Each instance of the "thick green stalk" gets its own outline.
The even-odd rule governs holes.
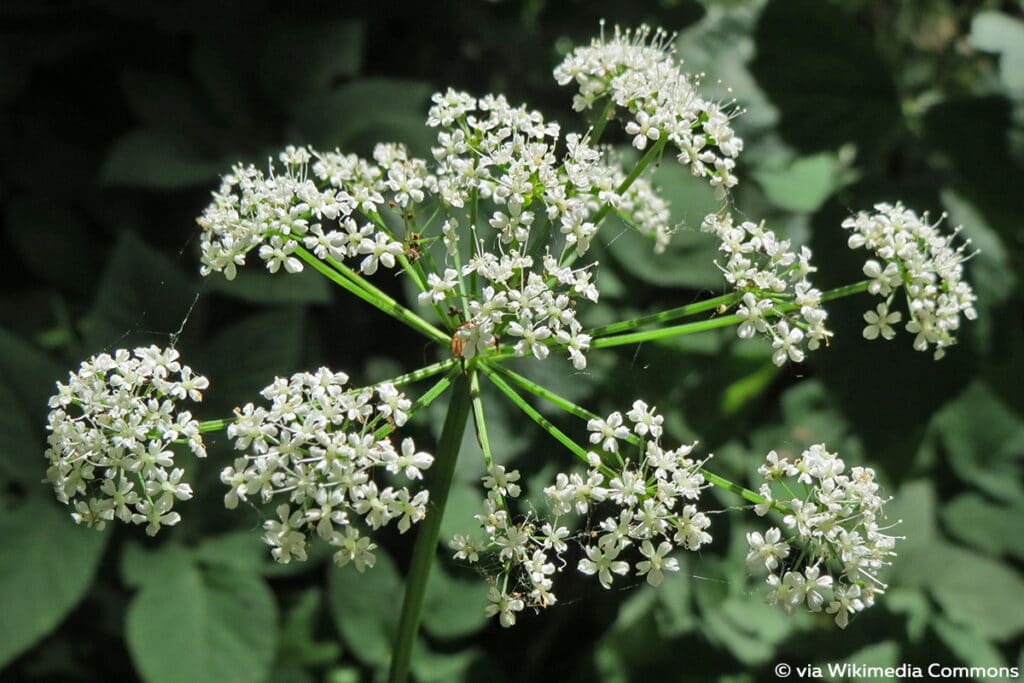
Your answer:
[[[717,309],[721,306],[731,306],[742,299],[743,292],[734,292],[695,303],[649,315],[603,326],[586,331],[593,337],[597,338],[631,330],[651,324],[669,321]],[[826,291],[821,296],[822,303],[867,291],[870,281],[866,280]],[[779,304],[778,309],[784,312],[798,309],[800,305],[793,303]],[[675,329],[677,334],[687,334],[686,325],[668,329]]]
[[[385,313],[423,334],[430,339],[446,344],[450,342],[451,337],[379,290],[361,286],[341,272],[330,267],[304,248],[298,247],[295,253],[320,273],[354,295]],[[352,271],[342,264],[335,262],[335,269],[339,266],[350,272]]]
[[[408,677],[413,649],[417,640],[422,609],[427,584],[436,552],[441,523],[457,460],[471,404],[469,380],[463,373],[456,382],[431,471],[430,494],[430,508],[424,520],[420,523],[410,565],[388,680],[392,683],[405,683]]]

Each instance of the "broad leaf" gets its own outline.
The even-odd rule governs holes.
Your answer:
[[[206,572],[184,556],[173,572],[167,572],[163,581],[146,584],[134,598],[127,612],[126,639],[137,669],[148,683],[255,683],[267,679],[273,662],[277,639],[277,610],[273,594],[262,579],[250,573],[223,567]]]
[[[5,509],[0,516],[0,642],[0,668],[54,630],[83,597],[91,584],[109,534],[76,526],[69,517],[68,510],[40,496],[29,498],[13,509]]]

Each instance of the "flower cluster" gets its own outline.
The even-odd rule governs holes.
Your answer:
[[[747,563],[753,569],[762,567],[768,570],[769,602],[780,605],[789,613],[806,603],[808,611],[833,613],[836,624],[845,629],[851,615],[873,605],[876,597],[884,593],[887,586],[878,579],[880,568],[890,563],[897,537],[886,534],[887,527],[883,527],[885,498],[880,497],[872,468],[852,467],[847,475],[845,462],[821,443],[810,447],[794,460],[778,456],[773,450],[758,471],[765,481],[759,488],[765,501],[754,509],[762,517],[771,510],[783,511],[781,528],[775,525],[764,532],[747,533],[749,549]],[[781,491],[785,491],[785,497],[774,497]]]
[[[962,315],[971,321],[976,318],[975,295],[971,287],[963,278],[963,262],[971,256],[965,253],[970,241],[953,246],[961,227],[944,236],[938,228],[941,222],[929,223],[927,213],[921,217],[898,203],[894,205],[881,203],[874,206],[875,213],[861,212],[843,222],[842,227],[851,231],[849,246],[854,249],[864,248],[876,256],[865,263],[863,271],[871,280],[869,292],[885,299],[875,310],[866,313],[864,335],[868,339],[884,338],[890,339],[896,336],[892,326],[902,321],[902,314],[888,311],[898,288],[903,285],[907,302],[908,319],[905,330],[915,336],[913,347],[922,352],[934,347],[934,358],[938,361],[945,353],[945,349],[955,343]]]
[[[688,457],[695,444],[665,450],[661,444],[663,418],[642,401],[636,401],[625,417],[619,412],[589,422],[592,443],[600,446],[602,454],[592,451],[586,455],[590,466],[586,473],[558,474],[554,484],[544,489],[549,508],[545,520],[532,511],[513,522],[507,502],[520,496],[519,473],[495,465],[483,482],[488,491],[485,512],[477,516],[486,537],[483,541],[459,534],[451,543],[456,558],[473,563],[492,576],[490,616],[497,614],[503,626],[515,624],[515,613],[527,607],[546,607],[556,602],[552,576],[567,565],[568,540],[573,539],[582,554],[576,568],[585,575],[596,575],[602,586],[610,589],[615,575],[625,576],[632,569],[654,587],[661,583],[665,573],[678,570],[678,561],[668,555],[678,547],[695,551],[711,541],[710,520],[695,504],[705,483],[699,463]],[[603,517],[592,532],[573,538],[564,518],[573,514],[588,516],[600,511]],[[623,458],[619,452],[622,441],[639,450],[635,463]],[[626,549],[637,546],[641,559],[631,566]]]
[[[161,527],[179,523],[181,515],[173,510],[174,501],[192,498],[191,486],[182,480],[185,470],[175,466],[172,444],[183,443],[198,457],[206,457],[198,422],[177,404],[183,400],[200,401],[208,380],[180,363],[178,351],[151,346],[97,355],[82,363],[77,373],[69,375],[68,384],[57,383],[58,393],[49,399],[47,477],[61,503],[74,504],[73,520],[100,529],[115,518],[125,523],[146,524],[148,535],[155,535]]]
[[[622,167],[608,163],[581,135],[566,135],[564,152],[560,147],[560,127],[523,106],[512,107],[502,95],[477,98],[452,90],[434,96],[427,123],[439,128],[435,155],[438,195],[449,210],[470,206],[469,230],[472,240],[469,258],[465,266],[447,269],[442,277],[431,276],[432,289],[420,296],[422,301],[458,303],[458,277],[468,276],[481,281],[464,303],[468,317],[459,333],[464,357],[470,357],[507,336],[512,337],[516,354],[547,358],[549,342],[564,344],[578,370],[586,366],[585,352],[591,341],[576,318],[574,302],[581,298],[597,302],[598,290],[593,279],[595,265],[573,269],[570,263],[587,252],[598,230],[596,215],[612,206],[637,230],[654,237],[657,249],[663,249],[670,237],[668,206],[643,178],[626,184]],[[460,253],[456,217],[445,223],[446,262]],[[493,209],[488,222],[493,231],[479,230],[473,217],[481,200],[487,200]]]
[[[305,560],[307,543],[315,535],[338,549],[333,558],[340,567],[351,561],[360,572],[375,564],[374,544],[355,526],[349,516],[359,516],[365,525],[375,530],[395,520],[401,534],[425,516],[428,491],[413,492],[408,486],[380,486],[373,476],[375,469],[416,481],[433,462],[432,455],[417,451],[412,438],[405,438],[397,449],[387,434],[406,422],[412,403],[389,382],[372,388],[346,389],[348,375],[322,368],[313,373],[297,373],[288,379],[278,378],[260,393],[271,403],[268,409],[248,404],[236,411],[236,421],[227,428],[236,449],[249,452],[221,472],[221,481],[230,488],[223,501],[229,510],[253,496],[265,504],[277,496],[283,501],[276,508],[278,519],[264,522],[264,537],[276,561]]]
[[[720,242],[719,250],[729,257],[724,265],[716,262],[728,283],[743,296],[735,313],[745,320],[736,328],[739,338],[748,338],[761,333],[771,341],[773,349],[772,360],[779,367],[788,361],[803,362],[806,349],[815,350],[833,334],[824,325],[828,315],[821,304],[821,291],[813,287],[807,276],[817,269],[811,265],[811,250],[803,246],[798,253],[791,251],[790,240],[781,240],[761,223],[745,222],[735,226],[731,215],[710,214],[703,220],[702,231],[715,233]]]
[[[645,25],[635,31],[615,29],[612,40],[596,39],[588,46],[575,48],[553,72],[559,85],[577,84],[579,93],[574,97],[574,109],[587,111],[606,96],[614,106],[627,110],[632,118],[624,126],[637,149],[645,149],[650,142],[664,144],[671,142],[679,151],[678,162],[690,166],[693,175],[707,178],[721,198],[737,183],[734,160],[743,149],[743,140],[734,134],[729,122],[732,115],[721,104],[707,101],[700,97],[690,78],[681,71],[672,46],[674,37],[659,29],[653,31]]]
[[[301,247],[324,259],[358,259],[361,272],[372,275],[381,266],[393,268],[406,247],[391,234],[377,212],[385,205],[404,207],[424,200],[423,186],[429,178],[424,161],[408,157],[402,145],[380,144],[373,151],[377,164],[337,152],[319,154],[309,149],[289,147],[279,155],[279,167],[271,163],[267,174],[253,166],[236,165],[230,174],[223,177],[221,186],[197,222],[201,228],[201,273],[222,272],[231,280],[254,248],[270,272],[277,272],[282,268],[291,273],[302,271],[303,263],[294,253]]]

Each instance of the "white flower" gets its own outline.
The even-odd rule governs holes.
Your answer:
[[[496,465],[491,468],[489,475],[484,477],[483,482],[485,487],[500,494],[515,498],[519,496],[521,491],[520,486],[516,483],[520,478],[520,474],[517,469],[506,472],[504,467],[500,465]]]
[[[428,493],[414,488],[377,485],[373,472],[402,473],[415,483],[433,463],[432,455],[417,450],[413,440],[406,437],[397,451],[387,432],[406,421],[412,403],[392,383],[383,383],[373,388],[348,388],[349,375],[324,368],[277,379],[260,392],[269,404],[265,407],[245,406],[236,410],[236,419],[226,430],[236,449],[249,452],[221,471],[221,481],[229,487],[224,502],[229,508],[257,494],[264,503],[278,497],[288,500],[293,516],[268,528],[267,540],[277,560],[303,559],[298,551],[314,533],[339,549],[333,557],[339,566],[353,562],[359,572],[373,566],[375,545],[351,524],[356,517],[373,530],[395,522],[402,534],[425,516]]]
[[[595,444],[600,444],[602,449],[609,452],[618,452],[618,441],[626,439],[630,433],[629,428],[623,425],[623,415],[617,411],[609,415],[607,419],[592,419],[588,421],[587,427],[590,432],[590,443]]]
[[[187,398],[197,402],[210,382],[180,363],[177,350],[150,346],[95,356],[82,363],[77,373],[69,375],[68,384],[57,383],[57,393],[49,401],[47,458],[50,464],[46,474],[59,501],[74,507],[74,521],[101,529],[111,520],[147,525],[147,533],[154,536],[161,527],[179,523],[180,515],[173,510],[174,501],[192,498],[191,486],[183,480],[185,469],[175,465],[174,443],[185,443],[198,458],[206,455],[198,422],[177,404]]]
[[[378,264],[383,265],[387,268],[394,268],[396,261],[395,257],[402,254],[403,250],[402,244],[393,240],[384,233],[377,233],[374,240],[363,239],[358,248],[358,253],[367,255],[360,264],[360,270],[367,275],[372,275],[378,270]]]
[[[667,554],[673,550],[672,545],[666,541],[662,541],[656,549],[648,539],[642,543],[640,551],[648,559],[637,563],[637,575],[646,575],[647,582],[652,586],[657,587],[662,583],[664,576],[662,571],[678,571],[679,567],[678,562],[675,558],[666,558]]]
[[[864,314],[863,318],[868,324],[863,331],[864,338],[871,340],[877,339],[880,335],[887,340],[894,338],[896,333],[892,326],[900,321],[902,316],[900,312],[889,312],[887,305],[883,302],[878,304],[875,311],[869,311]]]
[[[921,352],[934,347],[934,358],[941,358],[949,346],[955,344],[962,317],[971,320],[977,316],[974,291],[963,278],[963,263],[972,256],[966,252],[970,244],[969,239],[955,248],[953,243],[962,228],[955,228],[951,234],[943,235],[939,229],[942,219],[933,224],[928,222],[928,213],[920,216],[898,203],[894,205],[882,203],[875,205],[873,214],[862,212],[844,221],[841,226],[851,232],[848,242],[851,249],[865,249],[875,256],[865,263],[864,272],[872,280],[868,287],[870,293],[887,298],[896,287],[903,286],[908,302],[908,319],[906,330],[915,336],[913,347]],[[891,319],[886,306],[886,313],[866,314],[865,318],[869,324],[863,333],[868,339],[893,337],[892,325],[902,318]],[[867,315],[877,315],[879,319],[868,319]]]
[[[774,328],[775,338],[772,344],[773,349],[772,360],[774,364],[781,367],[786,363],[787,359],[798,363],[803,361],[804,353],[800,346],[804,338],[804,332],[798,328],[790,329],[786,321],[779,321]]]
[[[489,590],[489,600],[492,602],[485,609],[487,616],[492,616],[499,615],[499,620],[502,626],[507,628],[513,626],[516,622],[516,612],[522,611],[525,605],[522,599],[505,593],[492,586]]]
[[[837,586],[833,589],[834,599],[829,604],[825,612],[835,615],[835,622],[841,628],[845,629],[849,622],[849,616],[865,608],[860,598],[861,590],[859,585],[854,584],[847,587]]]
[[[636,115],[636,120],[628,122],[625,129],[627,134],[635,136],[632,143],[637,149],[642,150],[646,148],[648,140],[655,141],[659,139],[660,135],[658,128],[654,126],[651,118],[645,111],[639,111]]]
[[[345,529],[345,534],[339,534],[332,540],[332,544],[341,548],[333,555],[334,562],[340,567],[352,562],[359,573],[363,573],[368,568],[372,568],[375,564],[376,558],[372,551],[378,547],[368,537],[360,535],[356,529],[350,526]]]
[[[746,537],[750,550],[746,559],[747,565],[754,565],[763,564],[766,569],[773,572],[779,565],[779,560],[785,559],[788,555],[790,550],[789,545],[781,541],[781,531],[776,527],[771,527],[763,537],[759,532],[748,532]]]
[[[613,546],[606,551],[597,546],[586,547],[586,558],[580,560],[578,564],[578,570],[582,573],[589,575],[597,574],[601,584],[605,589],[610,589],[613,578],[612,573],[624,575],[630,570],[627,562],[616,560],[620,548]]]

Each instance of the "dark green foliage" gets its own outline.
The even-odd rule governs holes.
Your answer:
[[[233,457],[221,433],[192,477],[197,498],[180,506],[183,522],[152,541],[137,527],[94,532],[74,525],[43,483],[46,399],[85,356],[125,345],[176,342],[186,361],[213,382],[199,415],[225,417],[278,375],[325,364],[371,380],[433,361],[418,338],[312,275],[272,277],[253,264],[232,283],[199,278],[196,217],[233,162],[260,162],[288,143],[367,153],[378,140],[395,140],[428,157],[431,133],[422,125],[431,92],[447,88],[505,92],[562,122],[566,132],[585,127],[549,74],[570,43],[590,40],[601,16],[627,26],[645,21],[679,31],[680,57],[705,74],[705,89],[751,110],[734,123],[746,141],[735,198],[740,210],[814,249],[822,289],[860,277],[839,223],[852,212],[897,199],[934,217],[947,210],[982,252],[966,264],[981,315],[941,363],[913,351],[905,335],[885,345],[861,339],[863,299],[830,307],[837,340],[803,366],[776,371],[762,345],[737,341],[731,331],[593,354],[586,376],[555,360],[543,367],[545,385],[600,414],[626,408],[638,396],[660,407],[673,440],[699,438],[721,472],[745,482],[768,449],[793,451],[825,439],[852,464],[873,464],[895,499],[891,504],[903,535],[888,595],[841,633],[823,620],[790,618],[765,605],[742,565],[751,515],[735,511],[738,499],[718,495],[714,545],[655,590],[635,581],[609,594],[565,571],[562,603],[505,631],[483,616],[487,586],[464,566],[442,559],[434,570],[412,673],[419,681],[771,680],[774,662],[1021,666],[1024,625],[1024,326],[1022,194],[1024,187],[1024,14],[1014,1],[893,3],[876,0],[671,1],[648,3],[523,1],[422,3],[404,11],[387,3],[5,3],[0,38],[0,218],[7,285],[0,297],[0,677],[5,681],[375,681],[390,655],[412,535],[384,537],[377,567],[361,576],[314,548],[306,564],[274,565],[258,537],[261,516],[250,508],[225,513],[218,473]],[[699,231],[701,217],[720,205],[668,157],[654,178],[672,202],[679,231],[669,253],[656,257],[615,219],[602,232],[602,303],[580,315],[594,325],[679,305],[722,291],[714,244]],[[494,457],[531,475],[565,468],[571,457],[496,395],[485,395]],[[471,526],[480,503],[478,447],[468,430],[441,537]],[[418,442],[437,438],[443,405],[412,421]],[[567,433],[582,438],[582,426],[558,413],[544,413]],[[402,282],[384,279],[381,286],[402,298]],[[629,143],[614,123],[606,139]]]

